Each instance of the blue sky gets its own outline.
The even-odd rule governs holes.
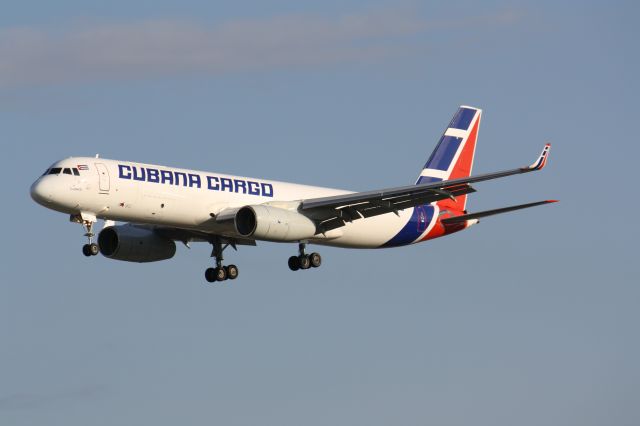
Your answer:
[[[635,269],[638,226],[633,214],[639,207],[632,179],[639,150],[634,141],[638,97],[637,6],[631,2],[391,2],[195,1],[85,2],[64,0],[53,3],[24,1],[5,6],[0,17],[0,116],[5,164],[1,171],[5,189],[3,263],[0,299],[0,423],[14,425],[224,424],[229,425],[424,425],[637,425],[640,420],[638,309],[640,298]],[[459,104],[484,108],[475,163],[475,173],[521,166],[533,161],[546,140],[553,144],[549,166],[541,173],[479,184],[468,209],[479,210],[556,197],[561,203],[487,219],[467,232],[412,247],[374,251],[321,248],[323,268],[292,274],[285,264],[295,245],[262,244],[226,254],[240,269],[240,279],[232,284],[204,285],[203,272],[210,262],[208,246],[180,247],[174,260],[146,266],[81,256],[82,230],[62,215],[37,206],[27,195],[30,184],[52,161],[72,155],[94,155],[357,190],[411,184]]]

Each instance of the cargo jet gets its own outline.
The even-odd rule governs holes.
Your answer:
[[[546,145],[539,157],[532,165],[505,171],[471,176],[482,110],[462,105],[457,111],[413,185],[362,192],[356,192],[131,162],[89,157],[73,157],[54,163],[31,187],[31,197],[42,206],[70,215],[70,220],[83,225],[88,242],[82,250],[86,257],[101,253],[107,258],[135,262],[151,262],[172,258],[176,251],[176,240],[186,245],[197,241],[211,243],[215,267],[206,268],[205,277],[208,282],[238,278],[238,266],[224,264],[223,253],[227,247],[253,246],[259,241],[298,243],[298,254],[288,258],[288,267],[294,271],[320,267],[322,259],[319,253],[306,253],[307,244],[354,248],[386,248],[408,245],[437,238],[469,228],[483,217],[554,202],[547,200],[473,213],[467,212],[467,196],[476,191],[470,184],[543,169],[547,161],[550,145]],[[94,243],[94,224],[101,218],[106,222]],[[116,225],[115,221],[128,223]]]

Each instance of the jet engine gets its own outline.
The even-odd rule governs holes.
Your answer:
[[[316,225],[311,219],[295,211],[270,206],[260,205],[246,206],[238,210],[234,217],[234,221],[236,232],[243,237],[279,242],[286,242],[302,240],[313,237],[316,233]]]
[[[172,258],[175,254],[176,248],[174,241],[163,237],[151,229],[143,228],[130,225],[121,225],[108,227],[102,230],[98,237],[98,244],[100,248],[100,252],[107,258],[132,262],[150,262],[164,260]]]

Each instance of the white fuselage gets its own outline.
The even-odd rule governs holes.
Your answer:
[[[64,173],[43,175],[32,185],[31,194],[37,202],[48,208],[70,214],[89,214],[101,219],[172,227],[211,233],[225,233],[214,217],[225,209],[264,204],[295,210],[301,200],[351,193],[349,191],[250,178],[146,164],[87,157],[76,157],[57,162],[49,168],[80,169],[79,175]],[[311,238],[308,242],[343,247],[376,248],[383,246],[408,224],[415,210],[411,208],[399,211],[397,215],[392,213],[355,221],[345,226]],[[433,205],[434,211],[428,218],[428,223],[421,223],[420,237],[411,242],[420,241],[436,223],[438,215],[437,205]]]

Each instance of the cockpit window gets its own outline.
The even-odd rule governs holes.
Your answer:
[[[63,173],[66,174],[71,175],[72,173],[70,168],[64,168]]]
[[[52,168],[49,170],[49,174],[52,175],[57,175],[61,173],[62,169],[63,168]]]
[[[74,175],[77,176],[81,175],[80,174],[78,169],[77,168],[73,168],[72,170]]]

